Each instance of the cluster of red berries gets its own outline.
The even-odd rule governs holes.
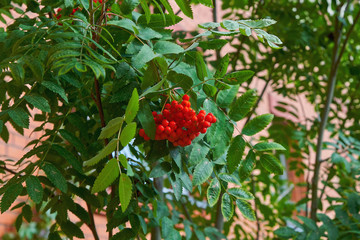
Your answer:
[[[164,140],[166,139],[173,143],[174,146],[180,146],[184,147],[190,145],[193,139],[195,139],[201,133],[206,133],[207,129],[211,124],[216,122],[216,117],[212,113],[206,114],[205,110],[201,110],[196,116],[196,112],[191,108],[191,104],[189,101],[190,97],[185,94],[181,103],[173,100],[171,104],[167,103],[163,112],[159,114],[155,112],[152,113],[156,124],[156,131],[155,140]],[[151,139],[146,135],[144,129],[139,129],[139,135],[147,141]]]
[[[58,19],[60,19],[62,15],[60,13],[62,10],[62,8],[58,8],[57,10],[57,14],[56,12],[55,17]],[[69,16],[73,16],[75,13],[76,12],[79,10],[80,10],[78,6],[77,8],[73,9],[72,12]],[[94,3],[97,3],[99,1],[100,4],[102,4],[103,0],[93,0]],[[107,9],[108,12],[110,9]],[[60,25],[62,25],[61,23]]]

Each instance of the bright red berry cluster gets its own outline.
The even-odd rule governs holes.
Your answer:
[[[159,114],[153,111],[153,115],[156,125],[156,131],[155,140],[164,140],[166,139],[173,143],[174,146],[180,146],[184,147],[190,145],[193,139],[197,137],[201,133],[206,133],[207,129],[211,124],[216,122],[216,117],[212,113],[206,114],[205,110],[201,110],[196,116],[196,112],[191,108],[190,97],[185,94],[181,103],[174,101],[170,104],[166,104],[163,112]],[[140,129],[139,134],[142,137],[147,141],[151,139],[145,133],[144,129]]]

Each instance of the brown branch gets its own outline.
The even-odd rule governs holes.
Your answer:
[[[86,203],[88,209],[88,213],[90,218],[90,222],[91,223],[87,224],[91,231],[93,235],[95,240],[100,240],[96,230],[95,224],[94,217],[91,207],[92,206],[88,203]]]
[[[13,170],[9,169],[8,168],[4,166],[0,166],[0,169],[2,169],[15,175],[16,174],[18,173],[14,171]]]

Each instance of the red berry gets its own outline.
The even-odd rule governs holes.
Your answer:
[[[142,137],[146,136],[145,135],[145,133],[144,129],[140,129],[139,131],[139,135]]]
[[[178,103],[175,99],[171,104],[172,107],[174,107],[178,105]]]
[[[170,127],[168,126],[164,128],[166,129],[163,131],[167,134],[170,134],[172,131]]]
[[[147,141],[151,140],[150,139],[148,136],[144,136],[144,140]]]
[[[171,107],[172,106],[168,103],[166,104],[165,105],[165,109],[170,109]]]
[[[157,116],[157,112],[153,111],[152,113],[153,117],[156,117]]]
[[[169,125],[169,120],[168,122],[165,118],[163,121],[162,119],[162,125],[165,127]]]
[[[162,133],[164,130],[165,129],[164,126],[160,125],[157,126],[157,131],[155,132],[159,133]]]
[[[204,115],[199,113],[197,117],[198,119],[198,121],[202,121],[206,118],[205,117]]]
[[[205,132],[206,134],[207,129],[205,128],[203,128],[199,131],[204,134]]]
[[[213,118],[211,123],[216,123],[217,120],[215,116],[211,117]]]
[[[190,96],[186,94],[184,95],[183,95],[182,99],[185,101],[189,101],[190,97]]]
[[[170,128],[172,129],[176,129],[177,127],[176,123],[173,121],[172,120],[169,124]]]
[[[211,126],[210,122],[206,121],[201,125],[205,128],[207,128]]]
[[[213,118],[209,113],[205,118],[205,120],[211,123]]]

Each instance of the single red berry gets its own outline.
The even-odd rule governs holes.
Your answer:
[[[204,134],[205,132],[206,134],[207,129],[205,128],[203,128],[199,131]]]
[[[159,133],[162,133],[164,130],[165,129],[164,126],[160,125],[157,126],[157,131],[155,132]]]
[[[157,112],[153,111],[152,113],[153,117],[156,117],[157,116]]]
[[[202,121],[206,118],[205,117],[204,115],[199,113],[197,117],[198,119],[198,121]]]
[[[148,136],[144,136],[144,140],[147,141],[151,140],[150,139]]]
[[[175,99],[173,102],[172,100],[171,106],[174,107],[178,105],[178,103]]]
[[[215,116],[212,117],[212,122],[210,123],[216,123],[217,120]]]
[[[165,127],[169,125],[169,120],[168,122],[165,118],[163,121],[162,119],[162,125]]]
[[[194,115],[191,119],[192,122],[195,123],[198,121],[198,118],[195,116]]]
[[[168,126],[164,128],[166,129],[163,131],[167,134],[170,134],[172,131],[170,127]]]
[[[179,105],[176,106],[176,110],[180,112],[181,111],[183,111],[184,107],[183,106],[179,104]]]
[[[190,96],[186,94],[184,95],[183,95],[182,99],[185,101],[189,101],[190,97]]]
[[[165,105],[165,109],[170,109],[171,107],[172,106],[168,103],[166,104]]]

